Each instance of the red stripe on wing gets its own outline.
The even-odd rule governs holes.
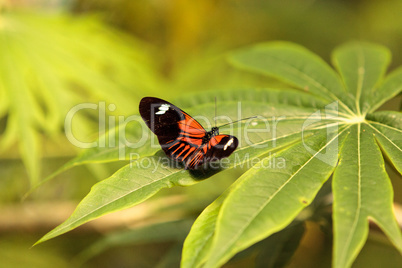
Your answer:
[[[180,130],[180,135],[182,139],[181,140],[195,146],[201,146],[202,144],[202,140],[206,133],[205,129],[193,118],[187,114],[183,112],[184,116],[185,114],[185,119],[178,122],[178,126]]]
[[[204,162],[204,159],[206,154],[208,150],[207,144],[205,144],[200,147],[192,154],[191,158],[187,161],[186,166],[187,168],[192,169],[196,168],[198,166]]]

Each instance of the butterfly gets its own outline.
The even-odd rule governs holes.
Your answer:
[[[183,163],[186,169],[195,169],[204,163],[221,159],[230,156],[239,144],[238,140],[235,136],[219,134],[219,127],[212,127],[211,131],[206,131],[199,122],[198,122],[188,114],[174,105],[162,99],[151,97],[145,97],[140,101],[139,110],[141,116],[146,124],[157,137],[163,150],[170,158],[179,162]]]

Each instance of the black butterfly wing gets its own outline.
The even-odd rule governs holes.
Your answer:
[[[146,124],[157,137],[162,148],[169,157],[181,162],[185,162],[192,157],[194,153],[202,146],[202,140],[206,134],[205,129],[194,119],[189,115],[174,105],[162,99],[151,97],[146,97],[141,100],[139,107],[140,114]]]

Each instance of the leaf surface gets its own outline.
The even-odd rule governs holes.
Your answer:
[[[392,187],[384,166],[384,162],[379,148],[375,142],[372,129],[365,124],[359,124],[350,128],[350,132],[343,146],[339,164],[335,171],[333,181],[334,207],[334,254],[333,263],[334,267],[350,267],[353,261],[363,246],[368,234],[368,217],[376,222],[398,249],[402,252],[402,238],[401,233],[394,216],[392,208],[393,196]]]
[[[266,158],[240,177],[240,181],[224,201],[219,213],[212,247],[205,267],[219,267],[238,252],[276,232],[288,225],[301,210],[311,202],[322,185],[331,174],[336,165],[338,157],[338,139],[344,131],[335,134],[328,141],[326,131],[320,131],[303,143],[298,143],[274,156]],[[320,161],[316,156],[325,150],[325,155]],[[283,164],[271,165],[275,158],[277,162],[282,158]],[[315,150],[313,155],[309,149]]]
[[[72,131],[84,137],[93,135],[92,125],[97,123],[93,114],[81,111],[73,116],[68,112],[75,106],[91,102],[99,108],[102,104],[119,104],[118,111],[122,114],[132,113],[132,102],[139,99],[146,92],[151,93],[158,80],[149,62],[149,56],[143,46],[101,23],[94,17],[72,17],[62,13],[45,15],[26,11],[4,10],[1,21],[0,34],[0,119],[8,118],[6,128],[0,139],[0,152],[6,152],[13,144],[18,143],[20,155],[28,173],[32,187],[37,185],[40,176],[42,139],[46,138],[54,143],[58,136],[65,135],[62,131],[66,119],[72,116],[77,127]],[[105,69],[109,69],[109,75],[105,75]],[[137,79],[132,79],[133,74]],[[125,40],[120,42],[114,40]]]
[[[388,50],[381,46],[365,43],[354,42],[345,44],[336,49],[332,57],[335,65],[344,81],[346,88],[353,96],[355,100],[357,114],[361,114],[362,109],[361,105],[364,106],[367,101],[366,98],[371,95],[376,87],[383,78],[387,67],[390,61],[390,54]]]
[[[291,43],[283,42],[270,42],[272,43],[260,44],[255,46],[233,54],[229,60],[237,67],[275,77],[291,85],[320,97],[328,101],[339,101],[340,108],[347,114],[353,114],[352,106],[353,100],[347,93],[342,84],[341,80],[334,70],[329,67],[323,60],[313,53],[302,47]]]
[[[133,206],[147,199],[163,188],[169,188],[177,185],[184,186],[192,185],[214,174],[220,170],[196,171],[186,171],[166,157],[160,150],[155,156],[143,157],[138,159],[125,166],[109,178],[102,181],[92,187],[91,191],[81,202],[70,218],[40,239],[37,243],[39,243],[78,227],[84,223],[106,214]],[[265,121],[255,119],[256,124],[248,126],[249,131],[248,135],[237,135],[240,139],[240,148],[228,158],[223,167],[230,168],[237,166],[246,167],[252,162],[270,152],[297,141],[300,137],[301,125],[306,118],[301,115],[310,113],[313,109],[284,106],[280,108],[265,110],[266,106],[255,102],[250,102],[242,112],[246,114],[256,114],[258,110],[266,117],[271,116],[274,120],[276,114],[288,114],[275,123],[282,130],[273,133],[269,131],[251,131],[266,128]],[[237,102],[226,102],[221,105],[231,115],[237,114]],[[243,129],[244,124],[231,128],[227,133],[235,134]],[[200,106],[202,110],[212,110],[212,104]],[[305,137],[311,135],[315,128],[306,129]]]
[[[383,150],[392,163],[401,175],[402,173],[402,113],[398,112],[377,112],[370,115],[369,118],[376,121],[370,121],[368,125],[373,130],[373,134]]]

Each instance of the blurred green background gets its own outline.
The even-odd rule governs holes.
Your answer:
[[[242,86],[276,86],[276,82],[264,77],[245,73],[233,69],[225,60],[226,52],[261,41],[284,40],[301,44],[330,62],[330,52],[338,45],[351,40],[361,40],[379,43],[389,48],[393,56],[390,70],[402,64],[402,0],[284,0],[280,1],[246,0],[206,0],[202,1],[182,0],[76,0],[0,0],[0,267],[73,267],[81,265],[87,267],[176,267],[181,245],[195,217],[243,172],[239,169],[220,173],[212,179],[188,188],[174,188],[160,193],[143,204],[132,209],[103,217],[60,237],[30,249],[31,245],[44,234],[67,218],[94,183],[109,176],[124,163],[92,164],[75,168],[61,174],[35,191],[26,200],[20,201],[28,190],[80,152],[66,138],[64,131],[64,120],[67,113],[73,106],[84,102],[116,104],[116,111],[105,110],[107,115],[130,115],[138,112],[138,101],[145,96],[156,96],[172,100],[184,93]],[[308,223],[305,237],[291,262],[290,267],[328,267],[331,260],[331,240],[316,223]],[[359,267],[399,267],[402,258],[383,236],[374,230],[354,266]],[[98,138],[98,111],[86,110],[73,118],[73,132],[81,141],[91,142]],[[388,166],[395,192],[402,192],[402,184],[399,176]],[[250,260],[239,256],[225,267],[247,267]],[[388,103],[383,109],[400,109],[400,97]]]

